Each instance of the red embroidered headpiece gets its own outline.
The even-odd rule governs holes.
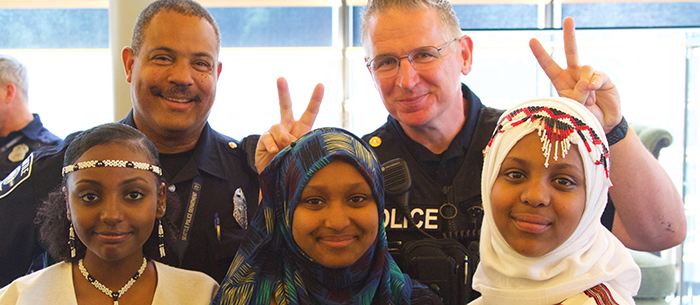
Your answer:
[[[538,133],[543,144],[542,148],[545,158],[545,167],[547,167],[550,155],[557,161],[559,150],[563,159],[568,152],[571,146],[571,141],[577,134],[588,151],[592,156],[592,145],[598,147],[600,152],[600,157],[593,162],[597,165],[603,165],[605,169],[605,174],[609,179],[609,169],[608,167],[609,151],[607,147],[593,129],[580,119],[558,109],[542,106],[532,106],[516,109],[501,119],[484,152],[490,148],[495,138],[495,137],[509,129],[525,123],[531,124],[538,123]],[[552,155],[552,148],[555,149]]]

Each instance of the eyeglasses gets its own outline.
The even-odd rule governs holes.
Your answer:
[[[399,57],[388,55],[381,55],[369,60],[366,67],[370,68],[374,75],[379,78],[387,78],[396,76],[398,73],[401,59],[406,57],[415,70],[424,70],[430,67],[432,63],[441,58],[440,52],[459,38],[456,38],[439,48],[434,46],[425,46],[412,50],[407,56]]]

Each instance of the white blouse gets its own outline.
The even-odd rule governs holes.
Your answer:
[[[62,262],[17,279],[7,286],[0,290],[0,305],[8,305],[12,304],[23,305],[47,304],[62,305],[77,305],[73,280],[71,263]],[[157,275],[157,283],[152,305],[191,304],[209,304],[219,288],[218,283],[204,273],[177,268],[154,261]]]

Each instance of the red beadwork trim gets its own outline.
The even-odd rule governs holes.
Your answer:
[[[610,178],[608,165],[609,155],[609,150],[594,130],[580,119],[555,108],[551,108],[542,106],[531,106],[514,110],[502,119],[488,143],[487,148],[491,147],[494,140],[497,135],[504,132],[504,127],[515,127],[523,123],[539,121],[540,127],[544,133],[543,144],[550,147],[554,146],[555,150],[554,154],[556,159],[556,153],[560,145],[568,139],[574,132],[578,134],[589,153],[593,150],[589,142],[600,148],[601,154],[600,160],[594,160],[595,164],[604,166],[606,177]],[[545,153],[547,157],[550,152],[546,151]],[[566,150],[561,153],[565,154]],[[548,142],[544,142],[545,138]]]
[[[586,295],[595,300],[596,304],[601,305],[619,305],[613,298],[612,294],[608,288],[604,284],[600,284],[584,291]]]

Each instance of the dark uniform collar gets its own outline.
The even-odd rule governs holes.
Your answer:
[[[20,130],[11,132],[6,138],[12,138],[17,135],[21,134],[28,138],[32,140],[39,140],[42,132],[44,130],[43,125],[38,114],[33,114],[34,119]]]
[[[225,180],[227,178],[222,161],[225,157],[222,150],[220,150],[216,142],[218,135],[210,126],[207,121],[195,146],[193,154],[189,161],[183,167],[169,182],[173,184],[185,181],[190,180],[199,175],[199,170],[207,173],[218,177]],[[122,123],[137,128],[133,116],[133,110],[119,123]]]
[[[59,144],[61,139],[52,134],[47,134],[46,130],[43,125],[38,114],[33,114],[33,120],[22,128],[22,129],[10,132],[6,137],[0,137],[0,145],[4,145],[11,142],[15,143],[23,137],[25,137],[31,141],[37,141],[47,143],[55,142],[55,144]]]
[[[463,98],[466,99],[466,119],[461,129],[444,152],[438,155],[433,153],[421,144],[411,139],[405,132],[398,121],[391,116],[388,117],[388,122],[392,124],[404,143],[408,145],[411,152],[420,160],[438,162],[456,157],[464,156],[468,151],[476,124],[478,119],[478,113],[484,106],[479,99],[466,85],[462,84],[462,88]]]

